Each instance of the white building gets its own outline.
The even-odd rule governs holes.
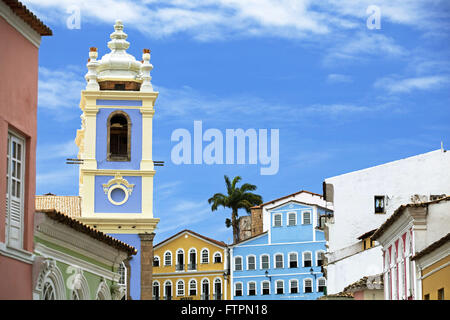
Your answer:
[[[385,300],[422,300],[422,294],[421,269],[416,266],[415,255],[448,234],[450,226],[450,197],[446,197],[441,199],[428,202],[403,205],[398,208],[386,222],[382,224],[378,230],[373,234],[372,238],[376,240],[381,244],[383,253],[384,295]]]
[[[328,248],[326,267],[328,295],[341,292],[345,287],[364,277],[383,273],[383,259],[381,246],[377,242],[370,241],[370,237],[376,229],[388,219],[396,209],[405,204],[432,200],[450,194],[450,153],[442,149],[369,168],[325,179],[324,184],[324,197],[328,203],[334,207],[334,217],[328,220],[326,233]]]

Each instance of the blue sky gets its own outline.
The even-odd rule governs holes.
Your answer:
[[[438,149],[442,141],[445,147],[450,147],[450,72],[449,1],[389,1],[223,0],[176,0],[168,1],[146,0],[99,0],[95,1],[23,0],[54,32],[54,36],[44,38],[40,47],[37,177],[37,195],[49,192],[61,195],[78,195],[78,167],[65,164],[65,159],[77,155],[74,139],[81,124],[79,104],[80,92],[84,87],[89,46],[99,47],[99,57],[109,52],[107,44],[115,19],[122,19],[131,46],[128,52],[140,60],[143,47],[152,49],[152,84],[159,93],[154,121],[154,159],[165,161],[165,167],[156,167],[154,216],[161,219],[156,238],[157,243],[186,227],[215,239],[231,242],[233,232],[223,224],[229,210],[211,211],[206,200],[216,192],[225,192],[223,176],[243,176],[243,181],[258,185],[257,192],[267,201],[304,189],[320,193],[325,178]],[[178,128],[186,128],[192,133],[194,120],[202,120],[203,128],[232,129],[280,129],[280,166],[277,175],[262,176],[257,165],[176,165],[171,162],[171,133]],[[381,29],[368,29],[366,23],[369,15],[366,11],[371,4],[381,8]],[[81,29],[69,29],[66,24],[75,3],[81,14]]]

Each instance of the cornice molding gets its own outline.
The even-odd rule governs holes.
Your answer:
[[[115,176],[118,171],[117,169],[81,169],[81,173],[85,175],[94,175],[111,176]],[[148,176],[153,177],[157,171],[153,170],[120,170],[120,174],[123,176]]]

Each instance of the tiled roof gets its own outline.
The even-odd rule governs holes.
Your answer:
[[[375,232],[372,236],[372,239],[376,239],[380,237],[393,223],[399,219],[399,218],[403,213],[406,208],[415,207],[426,207],[426,206],[444,201],[448,201],[450,200],[450,196],[448,196],[443,198],[431,201],[418,203],[412,203],[404,205],[402,205],[394,211],[390,218],[387,219]]]
[[[301,190],[301,191],[285,196],[269,201],[260,205],[254,206],[251,208],[261,208],[266,205],[275,203],[276,202],[280,200],[287,199],[285,198],[293,197],[301,193],[306,193],[317,196],[318,196],[322,198],[324,197],[320,194],[315,193],[305,190]]]
[[[373,230],[367,232],[358,237],[357,239],[362,240],[367,238],[373,235],[377,229],[373,229]]]
[[[384,281],[382,273],[374,276],[368,277],[366,276],[355,282],[344,288],[343,292],[346,293],[354,293],[352,292],[368,289],[372,289],[368,287],[372,285],[374,289],[382,289]]]
[[[24,5],[20,1],[14,0],[2,0],[13,12],[13,13],[19,17],[34,30],[42,36],[51,36],[53,31],[40,20]]]
[[[435,250],[450,241],[450,233],[448,233],[448,234],[439,240],[433,243],[421,251],[416,254],[412,257],[412,260],[415,260],[420,258]]]
[[[123,251],[127,252],[132,255],[136,254],[137,250],[133,247],[102,232],[96,229],[82,223],[81,222],[55,210],[35,210],[38,212],[45,213],[48,217],[52,219],[68,226],[73,229],[85,234],[91,237]]]
[[[68,216],[74,218],[81,217],[81,197],[77,196],[58,196],[49,194],[47,195],[41,195],[35,197],[35,205],[37,211],[42,210],[55,210]]]
[[[330,298],[354,298],[353,294],[348,292],[342,292],[335,294],[331,294],[323,296],[317,299],[320,300],[328,300]]]
[[[218,245],[218,246],[225,247],[227,246],[227,244],[221,241],[216,240],[202,235],[193,231],[188,229],[185,229],[168,238],[159,243],[154,246],[155,248],[165,243],[183,233],[186,232],[190,233],[205,240],[206,240]]]

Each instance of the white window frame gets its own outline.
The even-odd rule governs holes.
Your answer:
[[[176,286],[176,293],[177,297],[181,296],[185,296],[185,285],[184,280],[180,279],[178,281],[177,279]],[[180,295],[179,291],[180,293],[180,289],[179,285],[181,284],[182,286],[182,291],[183,291]]]
[[[311,225],[312,223],[312,211],[310,210],[305,210],[307,211],[302,211],[302,224],[305,225]],[[305,223],[305,215],[308,214],[309,214],[309,223]]]
[[[220,292],[222,296],[223,299],[223,283],[221,278],[217,277],[215,279],[214,277],[213,283],[213,298],[215,298],[214,295],[218,294],[217,293],[216,290],[216,283],[220,283]]]
[[[197,269],[197,265],[198,253],[196,248],[190,248],[188,252],[188,270],[190,270],[192,269],[189,269],[189,265],[192,265],[193,261],[191,259],[191,252],[193,251],[195,254],[195,259],[194,264],[195,262],[195,268],[193,269],[191,270],[196,270]]]
[[[287,215],[287,226],[296,226],[297,224],[297,212],[288,212]],[[290,224],[290,218],[293,214],[294,216],[294,224]]]
[[[172,260],[173,256],[171,251],[170,250],[166,250],[168,251],[165,251],[164,256],[164,266],[172,266],[173,262]],[[170,256],[170,264],[167,264],[167,262],[166,255],[169,254]]]
[[[279,252],[275,253],[273,257],[274,261],[274,268],[277,269],[283,269],[284,267],[284,257],[283,253],[282,253]],[[281,267],[278,267],[277,264],[277,260],[276,258],[278,257],[281,256]]]
[[[208,248],[202,248],[200,256],[201,262],[201,264],[209,264],[210,258],[210,254],[208,253],[210,253]],[[207,261],[205,262],[204,263],[203,254],[205,250],[207,253]]]
[[[297,286],[297,291],[296,293],[298,294],[300,290],[299,289],[299,283],[298,279],[290,279],[289,282],[289,293],[293,294],[291,293],[293,293],[292,290],[292,283],[295,282],[296,282]]]
[[[296,252],[289,252],[288,255],[288,267],[291,268],[297,268],[299,267],[298,258],[298,253]],[[291,260],[291,255],[294,254],[295,254],[295,261],[297,266],[296,267],[292,267],[290,266]],[[292,261],[294,261],[293,259]]]
[[[159,256],[157,255],[154,256],[154,260],[157,259],[158,261],[158,266],[154,266],[154,264],[153,266],[154,262],[153,260],[152,266],[155,267],[161,267],[161,260]]]
[[[312,267],[313,265],[313,256],[311,251],[305,251],[303,252],[302,253],[302,267],[306,267],[305,264],[306,259],[305,258],[305,254],[309,253],[310,257],[310,259],[311,265],[307,267]]]
[[[262,280],[264,281],[261,281],[261,296],[270,295],[271,293],[271,285],[270,281],[266,280]],[[268,283],[266,284],[268,284],[269,293],[267,294],[263,294],[264,284]]]
[[[256,281],[250,281],[248,282],[247,283],[247,296],[256,296],[257,294],[257,285]],[[254,286],[254,290],[255,294],[254,295],[250,295],[250,284],[254,284],[255,288]]]
[[[237,294],[236,296],[237,286],[240,285],[241,287],[241,295],[239,296],[243,296],[244,291],[243,290],[243,283],[241,282],[235,282],[234,286],[233,290],[234,288],[234,295],[236,298]]]
[[[318,264],[319,258],[319,254],[321,253],[323,254],[322,265],[323,265],[325,257],[325,251],[323,250],[319,250],[317,251],[316,252],[316,266],[319,266],[319,262]]]
[[[273,227],[282,227],[283,225],[283,218],[282,220],[283,216],[282,213],[274,213],[273,216]],[[276,222],[276,217],[280,216],[278,217],[280,217],[280,225],[276,225],[275,220]]]
[[[278,294],[283,294],[285,293],[284,286],[284,280],[278,279],[280,280],[276,280],[275,283],[275,293]],[[282,283],[282,293],[278,293],[278,283]]]
[[[247,267],[246,265],[246,270],[256,270],[257,268],[257,259],[255,255],[251,254],[252,255],[248,255],[246,261]],[[254,268],[252,269],[250,269],[250,264],[249,259],[252,258],[254,259]]]
[[[152,292],[153,298],[155,301],[155,297],[153,293],[154,291],[155,285],[156,283],[158,288],[158,292],[157,296],[159,300],[160,296],[160,291],[161,287],[159,281],[155,280],[152,283]]]
[[[314,283],[312,278],[304,278],[303,281],[303,293],[314,293]],[[306,281],[309,281],[307,280],[311,281],[311,292],[306,292]]]
[[[219,251],[216,251],[213,255],[213,263],[221,263],[223,262],[222,255]],[[220,262],[216,262],[215,260],[217,259],[215,259],[217,255],[220,257]]]
[[[325,282],[324,286],[326,289],[327,281],[326,283],[326,279],[325,277],[321,277],[317,279],[316,282],[316,292],[320,292],[319,289],[319,285],[320,281],[324,281]]]
[[[233,260],[234,270],[235,271],[242,271],[244,270],[243,265],[243,260],[242,256],[235,256]],[[239,257],[241,262],[240,264],[241,268],[240,269],[236,269],[236,259],[238,259]]]
[[[172,299],[173,297],[173,291],[174,287],[172,281],[170,280],[165,280],[163,287],[163,299],[167,298],[166,297],[166,286],[169,282],[170,286],[171,290],[170,289],[171,297]]]
[[[270,255],[268,254],[261,254],[260,259],[260,269],[265,270],[269,270],[270,268]],[[263,267],[263,257],[267,257],[267,261],[268,267],[266,268]]]
[[[5,241],[7,246],[13,248],[20,249],[24,249],[24,240],[25,200],[25,187],[26,179],[25,175],[26,159],[26,139],[20,135],[12,131],[8,131],[7,144],[7,182],[6,205]],[[21,153],[20,159],[15,158],[14,160],[16,164],[20,164],[20,178],[12,177],[13,170],[12,166],[13,162],[12,155],[12,147],[13,143],[20,145]],[[20,182],[19,197],[12,196],[12,180]],[[18,204],[17,208],[15,209],[16,213],[13,220],[12,217],[11,204],[13,201]],[[17,233],[17,237],[15,240],[11,235]],[[17,232],[12,232],[12,228],[16,228]]]
[[[198,295],[197,280],[195,279],[190,279],[188,283],[189,288],[188,289],[188,295],[191,296],[196,296]],[[195,295],[193,295],[191,294],[192,286],[192,282],[195,286]]]

